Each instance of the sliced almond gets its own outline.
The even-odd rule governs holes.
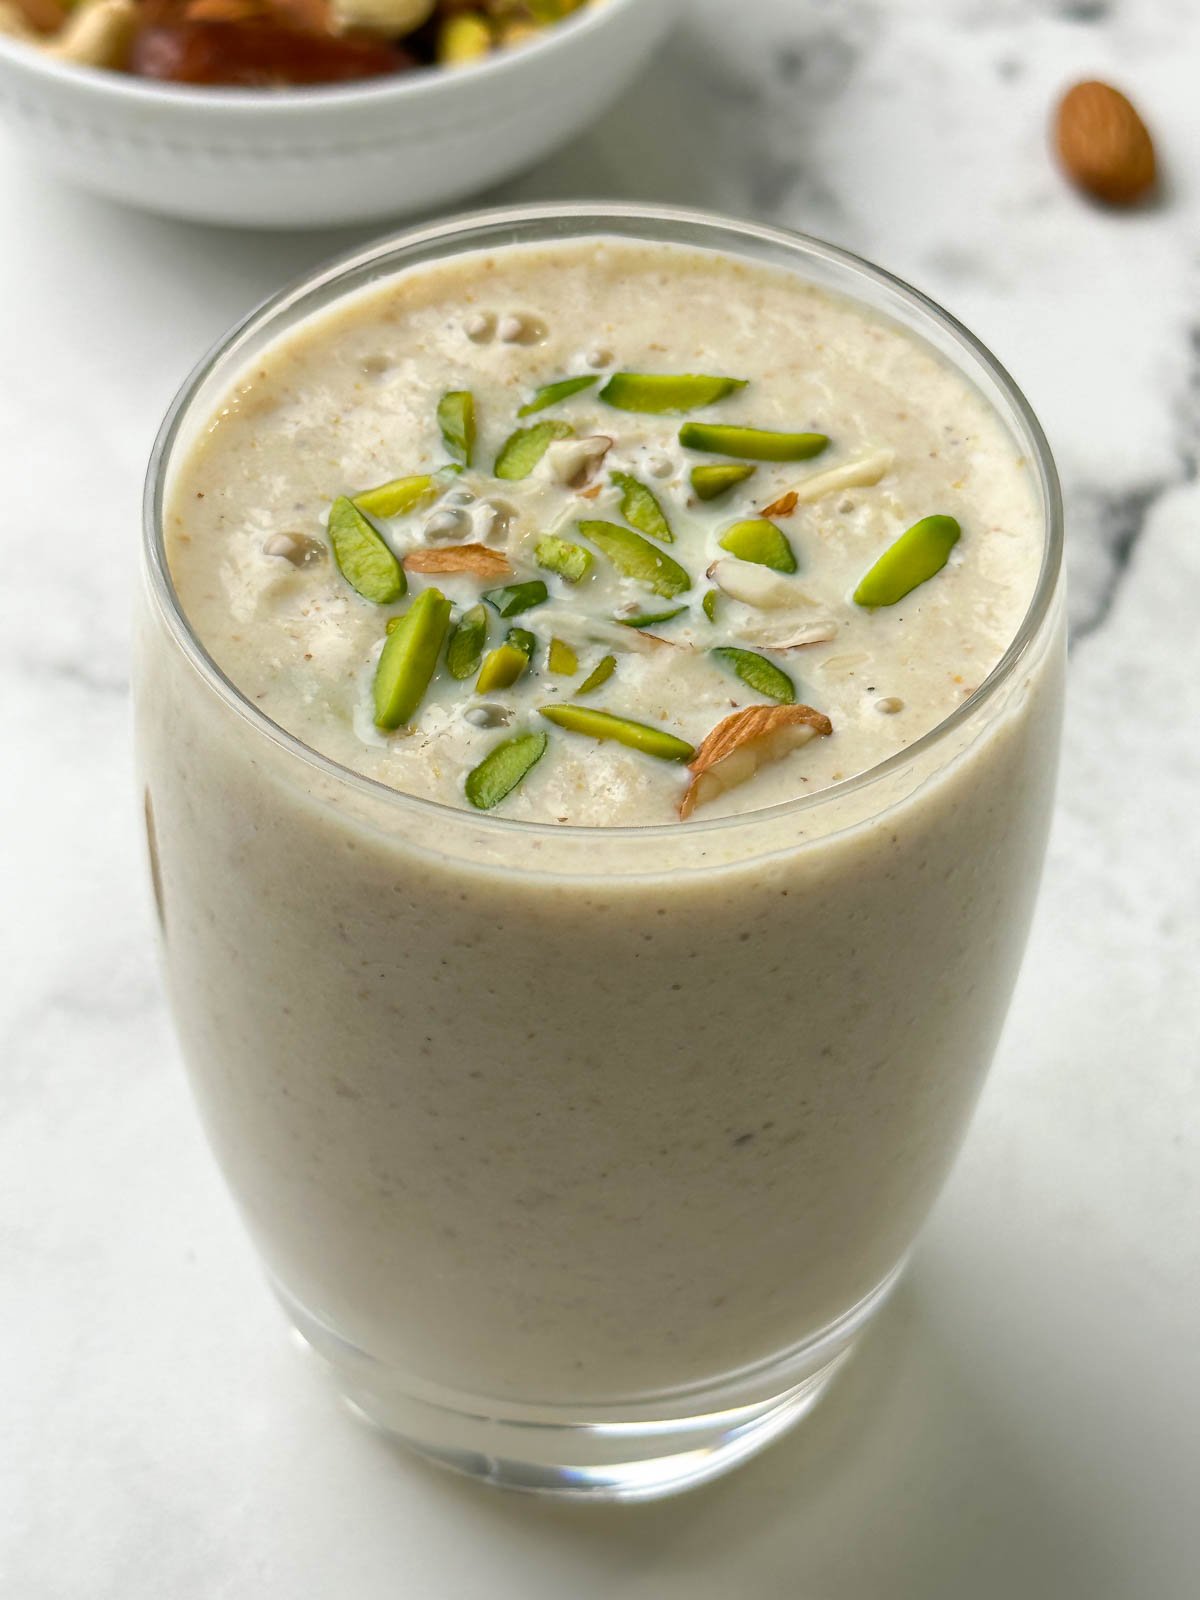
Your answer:
[[[554,481],[579,491],[590,483],[613,444],[612,437],[596,435],[582,438],[570,438],[556,441],[547,446],[539,469]]]
[[[505,554],[481,544],[467,544],[414,551],[405,556],[403,565],[407,571],[425,574],[442,574],[467,573],[484,578],[503,577],[511,575],[512,570]]]
[[[751,779],[761,766],[778,760],[818,736],[829,736],[833,730],[829,718],[809,705],[752,706],[723,719],[702,742],[689,764],[691,780],[680,804],[680,818],[685,821],[698,806]]]
[[[746,629],[744,634],[752,641],[774,650],[789,651],[834,640],[838,633],[838,624],[831,618],[816,619],[810,623],[792,624],[785,620]]]
[[[799,606],[812,606],[817,602],[791,578],[782,576],[766,567],[732,558],[716,560],[707,570],[707,577],[732,598],[758,609],[773,610]]]
[[[762,510],[759,515],[765,518],[771,518],[787,516],[792,514],[796,508],[799,497],[796,490],[790,490]]]
[[[812,475],[789,491],[761,514],[767,517],[790,514],[799,503],[811,503],[829,494],[850,488],[872,486],[878,483],[893,465],[894,453],[889,450],[880,450],[857,459]]]

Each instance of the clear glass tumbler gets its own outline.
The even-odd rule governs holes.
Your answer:
[[[712,1477],[759,1448],[810,1409],[893,1282],[958,1149],[1006,1011],[1034,902],[1052,803],[1062,689],[1061,505],[1053,464],[1039,425],[1009,378],[972,336],[922,295],[848,254],[791,233],[679,211],[613,205],[510,209],[416,228],[339,261],[259,308],[202,363],[175,400],[152,455],[145,504],[146,578],[136,668],[138,743],[167,977],[186,1062],[209,1139],[287,1314],[366,1416],[432,1458],[493,1482],[563,1495],[633,1499]],[[176,465],[248,364],[283,331],[365,283],[421,263],[502,244],[612,235],[693,245],[792,270],[916,331],[985,394],[1018,443],[1042,498],[1045,538],[1040,582],[1019,634],[989,679],[940,726],[880,767],[819,794],[744,816],[636,829],[549,827],[459,811],[394,792],[316,755],[245,700],[205,653],[175,595],[163,549],[163,505]]]

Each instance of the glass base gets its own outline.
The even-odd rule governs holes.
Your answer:
[[[499,1403],[412,1383],[346,1341],[275,1286],[291,1320],[356,1414],[430,1461],[495,1486],[557,1498],[602,1501],[647,1500],[676,1493],[722,1475],[767,1446],[811,1411],[851,1352],[853,1342],[894,1285],[903,1268],[897,1267],[875,1290],[817,1336],[770,1361],[734,1374],[718,1385],[620,1404],[576,1407]]]

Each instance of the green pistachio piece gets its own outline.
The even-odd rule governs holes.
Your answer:
[[[550,640],[548,656],[548,667],[550,672],[557,675],[573,676],[578,670],[578,657],[574,649],[562,639],[555,637]]]
[[[403,514],[415,509],[431,500],[435,492],[432,474],[421,474],[395,479],[354,496],[353,503],[358,510],[369,515],[387,518]]]
[[[660,729],[603,711],[571,705],[552,705],[539,708],[540,714],[560,727],[600,740],[612,740],[663,760],[688,762],[695,752],[692,746]]]
[[[450,602],[434,587],[419,594],[397,628],[388,636],[377,666],[374,682],[375,721],[379,728],[392,730],[410,721],[422,700],[435,670],[449,623],[452,608]]]
[[[466,467],[470,467],[474,448],[476,433],[475,407],[473,395],[468,391],[452,391],[444,394],[437,407],[437,418],[445,446],[452,458]]]
[[[531,580],[483,592],[481,598],[504,618],[512,617],[543,603],[548,599],[548,590],[543,580]]]
[[[645,414],[658,414],[693,411],[715,403],[746,386],[747,381],[725,377],[691,374],[643,374],[623,372],[614,375],[600,392],[600,398],[613,408]]]
[[[719,591],[715,588],[707,591],[702,600],[702,609],[710,623],[715,623]]]
[[[531,661],[536,648],[537,640],[533,633],[523,628],[515,627],[508,630],[506,636],[506,642],[523,653],[527,661]]]
[[[464,680],[474,675],[480,664],[487,634],[488,618],[486,609],[481,605],[475,605],[464,612],[450,637],[447,648],[446,663],[449,671],[455,679]]]
[[[389,604],[406,594],[407,582],[403,568],[381,536],[351,500],[343,496],[334,501],[329,515],[328,532],[336,563],[346,580],[364,598],[378,604]]]
[[[538,540],[534,553],[538,565],[557,574],[569,583],[576,584],[586,576],[593,564],[592,553],[584,548],[552,535],[547,535]]]
[[[734,523],[719,541],[720,546],[741,560],[765,566],[777,571],[790,574],[797,570],[796,558],[788,539],[774,523],[763,517]]]
[[[545,386],[537,390],[533,398],[518,410],[517,415],[521,417],[529,416],[561,402],[595,385],[599,379],[599,374],[595,374],[565,379]]]
[[[688,610],[688,606],[680,606],[668,610],[649,614],[641,614],[633,616],[618,617],[614,619],[620,625],[635,629],[642,629],[658,624],[666,623]]]
[[[829,444],[828,436],[818,433],[786,433],[736,426],[689,422],[682,426],[679,433],[680,442],[684,447],[698,451],[738,457],[753,461],[792,461],[809,459],[821,453]]]
[[[665,598],[673,598],[691,588],[690,576],[678,563],[640,535],[618,525],[604,521],[582,521],[577,525],[581,534],[595,544],[624,575],[644,584]]]
[[[512,434],[502,447],[496,459],[493,470],[495,477],[509,481],[522,480],[530,475],[551,443],[571,436],[574,429],[559,420],[547,420]]]
[[[870,608],[892,605],[932,577],[943,568],[961,533],[960,525],[952,516],[931,515],[915,523],[889,547],[859,582],[853,597],[858,605]]]
[[[495,746],[478,766],[467,775],[464,786],[467,798],[474,807],[489,811],[502,801],[526,776],[544,754],[549,741],[546,734],[524,734],[507,739]]]
[[[717,499],[754,474],[757,469],[750,464],[703,464],[693,469],[690,475],[692,489],[700,500],[706,502]]]
[[[510,687],[516,682],[529,665],[529,656],[515,645],[507,642],[489,652],[483,661],[475,686],[477,694],[486,694]]]
[[[621,513],[629,524],[640,532],[664,543],[673,543],[673,535],[659,502],[651,490],[630,474],[622,472],[612,472],[610,481],[622,492]]]
[[[713,656],[730,665],[741,680],[756,692],[782,704],[794,704],[796,699],[794,683],[784,672],[762,655],[747,650],[730,647],[719,647],[711,652]]]
[[[576,698],[588,694],[600,687],[612,677],[617,665],[617,659],[615,655],[610,654],[603,657],[576,691]]]

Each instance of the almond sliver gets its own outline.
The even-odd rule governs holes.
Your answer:
[[[681,802],[679,816],[685,821],[697,806],[752,778],[761,766],[778,760],[815,737],[831,735],[833,728],[827,716],[808,705],[751,706],[722,720],[701,743],[689,765],[691,780]]]
[[[423,574],[443,574],[466,573],[485,578],[508,576],[512,570],[507,558],[503,553],[481,544],[469,544],[431,549],[418,549],[406,555],[403,564],[407,571]]]

